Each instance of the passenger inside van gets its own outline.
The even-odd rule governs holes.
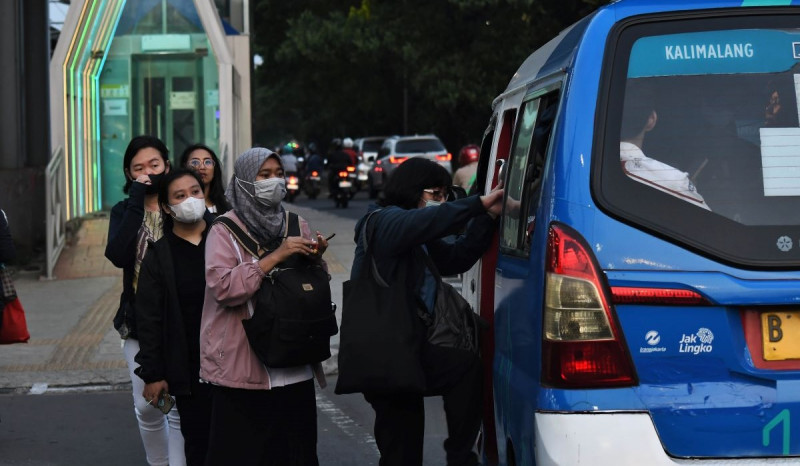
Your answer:
[[[655,108],[655,95],[652,89],[644,83],[639,81],[629,81],[626,89],[621,128],[620,141],[620,158],[623,170],[630,178],[688,202],[699,207],[710,210],[703,197],[697,191],[688,174],[660,161],[647,157],[642,150],[646,134],[655,128],[658,118]]]

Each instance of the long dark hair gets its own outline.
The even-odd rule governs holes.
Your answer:
[[[384,189],[384,199],[378,202],[381,206],[386,207],[392,205],[407,209],[412,209],[417,207],[421,198],[423,189],[450,186],[452,178],[445,168],[437,163],[422,157],[415,157],[408,159],[398,166],[391,174]]]
[[[209,153],[215,164],[214,166],[213,177],[210,183],[208,197],[216,207],[219,216],[231,209],[231,208],[225,196],[225,189],[223,181],[223,177],[220,165],[220,161],[214,151],[206,145],[197,143],[187,147],[183,152],[180,159],[180,166],[186,167],[191,153],[196,150],[203,150]]]
[[[133,181],[129,175],[131,161],[139,151],[146,148],[154,148],[159,152],[166,166],[169,167],[169,151],[164,143],[156,137],[148,135],[141,135],[133,138],[129,143],[126,149],[123,159],[123,170],[126,176],[126,182],[123,188],[123,192],[127,195]]]

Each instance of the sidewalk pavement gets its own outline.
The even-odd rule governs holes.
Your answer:
[[[27,344],[0,345],[0,392],[39,393],[45,390],[56,391],[123,388],[131,384],[118,333],[113,329],[112,320],[119,304],[122,273],[104,257],[109,218],[103,213],[84,217],[78,232],[62,252],[54,271],[55,280],[42,280],[38,271],[17,270],[14,279],[19,298],[24,308],[31,339]],[[337,304],[337,320],[341,317],[342,283],[349,278],[354,248],[352,237],[355,221],[308,208],[285,203],[287,209],[296,212],[308,221],[312,229],[328,234],[337,233],[324,256],[329,265],[333,301]],[[338,338],[337,334],[331,341],[332,358],[324,363],[326,373],[333,374],[337,372]]]

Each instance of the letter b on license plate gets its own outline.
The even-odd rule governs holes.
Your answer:
[[[800,311],[787,311],[785,312],[765,312],[761,314],[762,338],[764,359],[774,361],[779,360],[800,359]]]

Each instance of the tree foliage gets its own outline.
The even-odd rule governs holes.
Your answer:
[[[512,75],[527,56],[567,26],[607,2],[601,0],[255,0],[253,16],[253,51],[263,57],[263,65],[255,69],[253,109],[255,142],[274,146],[290,138],[325,143],[333,137],[425,133],[436,133],[453,152],[466,143],[479,142],[488,120],[492,99],[505,88]]]

